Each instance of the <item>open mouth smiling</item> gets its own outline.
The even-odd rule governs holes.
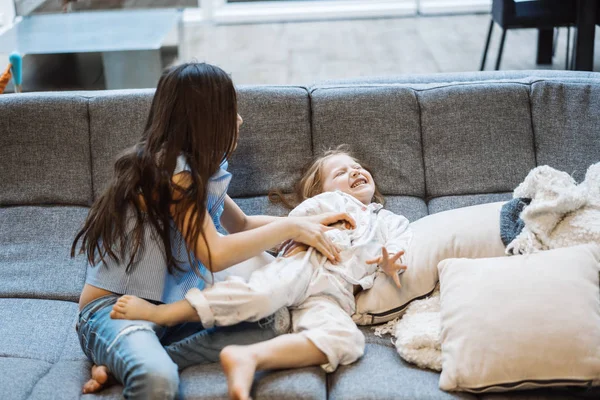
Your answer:
[[[366,179],[361,177],[362,178],[358,178],[351,186],[351,188],[356,188],[365,184],[367,184],[367,180]]]

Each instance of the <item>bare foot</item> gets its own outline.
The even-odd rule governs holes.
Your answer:
[[[162,321],[156,321],[160,318],[160,314],[158,311],[158,306],[151,303],[138,297],[129,295],[124,295],[119,298],[110,313],[110,317],[113,319],[144,320],[161,324]]]
[[[94,393],[99,391],[106,387],[110,386],[114,383],[114,379],[110,373],[107,367],[102,365],[101,366],[93,365],[91,371],[91,379],[86,382],[83,387],[82,392],[83,394]]]
[[[249,400],[251,387],[252,385],[257,364],[256,358],[252,352],[247,349],[247,346],[232,346],[224,347],[220,354],[220,361],[227,379],[230,399],[235,400]]]

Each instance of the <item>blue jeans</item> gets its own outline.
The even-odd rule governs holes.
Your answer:
[[[123,396],[127,399],[173,399],[177,396],[179,383],[178,371],[191,365],[218,362],[220,351],[226,346],[232,344],[250,344],[270,339],[284,332],[279,332],[273,316],[255,323],[243,323],[232,326],[204,329],[200,323],[190,323],[168,328],[146,321],[116,320],[110,318],[109,314],[120,295],[108,295],[97,299],[86,305],[80,313],[76,327],[81,346],[85,354],[94,364],[106,366],[114,376],[124,387]]]

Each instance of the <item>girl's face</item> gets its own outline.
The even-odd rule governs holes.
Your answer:
[[[237,121],[236,138],[236,142],[233,149],[234,152],[237,148],[238,141],[239,139],[239,130],[243,123],[243,121],[242,117],[238,114],[237,115]]]
[[[339,154],[327,158],[323,163],[321,171],[322,175],[323,187],[324,192],[339,190],[356,198],[366,205],[370,204],[375,192],[375,186],[373,178],[369,172],[361,167],[359,163],[348,155],[343,154]]]
[[[237,116],[237,133],[239,133],[239,130],[242,124],[243,124],[243,120],[241,116],[238,113]]]

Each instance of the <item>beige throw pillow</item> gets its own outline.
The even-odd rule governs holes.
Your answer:
[[[382,273],[377,274],[373,288],[358,294],[356,298],[356,312],[352,319],[359,325],[375,324],[389,321],[403,314],[411,301],[423,298],[432,293],[438,282],[438,274],[437,265],[442,259],[459,257],[474,258],[504,256],[504,247],[500,237],[500,211],[504,201],[451,210],[427,216],[411,224],[413,237],[403,260],[409,268],[399,277],[403,287],[399,290],[390,278]]]
[[[599,290],[600,246],[584,245],[519,256],[475,260],[469,259],[446,259],[439,264],[441,292],[442,356],[442,371],[439,384],[441,389],[451,391],[487,392],[515,390],[552,386],[583,386],[600,384],[600,294]]]

